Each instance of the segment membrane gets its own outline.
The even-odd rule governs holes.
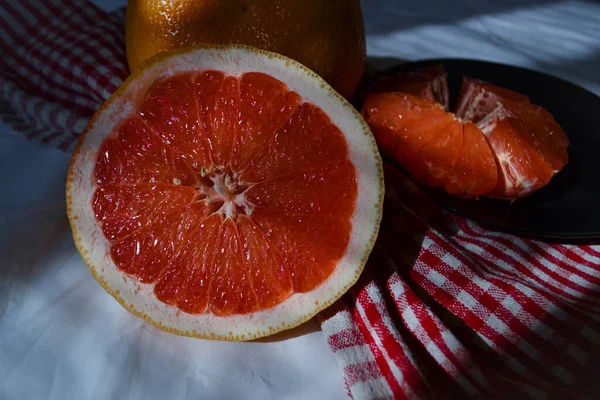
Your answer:
[[[298,93],[289,91],[284,83],[261,73],[247,73],[238,78],[216,71],[204,71],[196,74],[186,73],[155,82],[149,89],[137,113],[123,121],[102,145],[94,170],[97,186],[93,200],[93,209],[110,246],[111,257],[119,269],[145,283],[154,284],[154,293],[159,300],[189,313],[209,313],[222,316],[250,313],[270,308],[282,302],[295,292],[307,292],[318,286],[330,275],[345,252],[352,228],[349,221],[353,214],[358,191],[355,168],[348,158],[348,147],[344,135],[318,107],[302,102]]]

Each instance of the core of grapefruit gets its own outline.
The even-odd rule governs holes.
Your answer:
[[[196,337],[229,340],[248,340],[282,331],[302,323],[335,301],[356,281],[373,246],[381,217],[383,193],[383,174],[375,140],[361,116],[321,78],[290,58],[245,46],[205,46],[156,55],[135,72],[94,115],[85,130],[73,155],[67,181],[67,210],[78,249],[98,282],[128,310],[166,331]]]

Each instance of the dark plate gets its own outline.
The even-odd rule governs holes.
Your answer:
[[[438,190],[426,189],[440,206],[500,230],[532,237],[560,239],[587,239],[600,238],[600,97],[576,85],[555,77],[523,68],[482,61],[459,59],[438,59],[405,64],[387,70],[385,74],[406,70],[429,64],[442,64],[447,72],[452,105],[460,89],[462,76],[471,76],[528,95],[532,102],[546,108],[563,128],[571,141],[568,150],[570,159],[569,164],[551,180],[549,184],[529,197],[512,202],[492,199],[467,200],[448,195]]]

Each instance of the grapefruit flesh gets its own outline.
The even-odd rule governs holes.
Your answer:
[[[439,104],[432,100],[401,93],[383,93],[370,96],[363,108],[362,112],[378,141],[381,151],[399,162],[402,167],[411,173],[412,177],[422,183],[435,187],[439,187],[452,194],[474,197],[487,193],[496,186],[498,178],[496,164],[494,157],[481,131],[472,123],[463,124],[449,113],[445,112]]]
[[[199,48],[161,56],[131,77],[91,120],[74,155],[67,188],[69,212],[77,245],[96,277],[126,308],[164,329],[193,336],[226,339],[251,339],[299,324],[335,300],[357,279],[374,241],[381,214],[381,167],[374,140],[357,113],[338,95],[311,72],[283,57],[241,46]]]
[[[513,199],[527,196],[547,184],[568,162],[567,149],[569,142],[565,133],[547,110],[531,103],[527,96],[473,78],[465,78],[454,114],[446,112],[447,97],[435,95],[433,82],[445,81],[437,87],[446,87],[446,75],[439,71],[441,67],[429,67],[424,73],[420,68],[413,73],[407,73],[380,80],[367,90],[369,95],[363,107],[362,113],[374,132],[382,152],[392,157],[417,180],[428,185],[441,188],[449,193],[466,197],[477,197],[483,195],[490,197]],[[415,81],[421,85],[414,86]]]
[[[382,77],[367,85],[362,89],[360,94],[363,101],[371,94],[390,92],[399,92],[433,100],[441,104],[444,110],[448,110],[449,104],[449,93],[447,81],[447,73],[441,65],[434,65],[414,69],[410,71],[395,73],[397,74]]]
[[[457,109],[457,117],[475,122],[485,135],[496,158],[500,178],[496,187],[488,195],[492,197],[509,198],[517,198],[527,196],[548,183],[552,177],[568,163],[567,149],[569,142],[565,133],[549,112],[543,108],[531,103],[526,96],[491,84],[470,78],[465,78]]]

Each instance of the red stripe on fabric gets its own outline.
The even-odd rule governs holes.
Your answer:
[[[520,266],[519,270],[527,271],[531,279],[544,285],[548,284],[569,296],[580,299],[569,293],[557,285],[557,283],[579,292],[583,295],[589,296],[588,292],[590,289],[569,280],[555,271],[552,271],[541,262],[539,258],[542,257],[549,261],[547,252],[541,249],[538,244],[537,249],[538,253],[532,256],[518,246],[513,244],[512,240],[498,236],[491,239],[487,239],[501,244],[518,254],[525,261],[547,275],[556,282],[551,282],[535,275],[530,268],[526,268],[520,261],[511,256],[509,260],[514,261],[510,264]],[[460,227],[473,238],[481,235],[478,232],[474,231],[467,222]],[[488,242],[488,247],[493,250],[496,256],[500,253],[509,256],[502,249],[490,246]],[[553,264],[564,269],[568,268],[565,263]],[[528,246],[533,250],[533,242],[529,242]]]
[[[78,138],[79,138],[79,134],[74,134],[68,135],[69,134],[61,136],[61,141],[57,147],[61,150],[66,151],[70,149]]]
[[[517,281],[530,290],[546,302],[550,304],[557,309],[562,309],[565,315],[570,315],[570,318],[579,318],[579,322],[587,319],[581,313],[574,309],[569,305],[565,304],[559,305],[556,298],[552,297],[555,294],[549,294],[541,288],[536,287],[521,279],[515,279],[511,276],[510,278],[501,274],[496,274],[496,278],[493,278],[494,285],[501,286],[505,289],[505,293],[511,293],[511,291],[517,291],[523,294],[527,301],[535,304],[536,312],[531,314],[538,318],[543,315],[548,315],[552,318],[545,321],[555,329],[555,330],[569,332],[572,330],[572,326],[565,326],[565,323],[557,318],[553,314],[549,314],[548,310],[536,304],[535,300],[526,295],[514,286],[514,281]],[[471,256],[479,260],[480,265],[486,265],[487,270],[491,270],[495,267],[493,262],[482,257],[483,256],[472,253]],[[475,239],[465,239],[466,243],[472,241],[477,242]],[[563,310],[568,307],[569,313]],[[476,271],[471,268],[471,271]]]
[[[351,312],[348,303],[354,303],[351,299],[347,302],[348,295],[346,295],[331,306],[320,313],[317,317],[320,322],[327,339],[329,345],[332,350],[340,360],[340,364],[345,368],[349,362],[337,352],[339,346],[335,343],[335,339],[331,340],[331,336],[335,336],[329,334],[329,331],[327,322],[341,312],[347,313],[350,322],[347,322],[351,325],[345,329],[353,332],[352,334],[357,336],[355,341],[365,345],[366,343],[358,325],[352,318]],[[352,398],[348,377],[346,374],[344,369],[342,369],[348,397]],[[379,371],[378,376],[381,376],[381,371]],[[333,343],[335,347],[331,347]]]
[[[450,332],[460,334],[457,338],[461,343],[467,344],[471,344],[470,348],[465,346],[463,351],[467,353],[475,369],[479,371],[484,378],[488,380],[489,385],[482,386],[482,390],[487,394],[486,398],[494,398],[499,395],[503,398],[507,398],[511,396],[517,395],[517,399],[523,396],[522,386],[526,384],[522,377],[498,362],[497,355],[489,352],[474,343],[481,340],[475,331],[461,325],[457,326],[451,322],[443,325],[441,320],[440,325],[447,329],[452,328]],[[414,297],[416,302],[422,301],[415,293],[406,291]],[[415,303],[414,307],[429,307],[424,303]],[[441,316],[434,314],[430,314],[434,318],[442,318]],[[469,368],[461,363],[463,371]],[[458,361],[454,363],[459,365]]]
[[[530,270],[521,264],[516,260],[509,259],[509,261],[501,260],[515,269],[510,271],[502,270],[503,274],[512,281],[519,282],[528,287],[540,295],[547,298],[552,301],[557,301],[552,298],[558,295],[560,299],[566,302],[570,305],[574,312],[577,310],[572,307],[582,307],[582,299],[568,293],[552,284],[553,290],[549,289],[549,283],[542,280],[541,281],[531,278]],[[494,268],[496,261],[502,257],[505,253],[498,249],[482,241],[475,235],[463,235],[460,240],[479,246],[484,250],[483,254],[470,253],[481,262],[490,266],[490,268]],[[523,278],[524,274],[529,280]],[[537,282],[538,286],[530,280]],[[489,257],[493,258],[491,261]]]
[[[354,327],[351,327],[342,331],[332,335],[327,338],[327,341],[329,345],[334,352],[351,347],[365,344],[361,336],[359,331],[358,333]]]
[[[552,361],[552,364],[561,364],[568,368],[570,365],[577,366],[574,359],[561,352],[556,353],[558,349],[552,347],[548,345],[544,345],[541,353],[542,363],[544,358],[550,354],[555,357]],[[507,346],[510,341],[502,335],[498,335],[495,330],[491,330],[486,324],[479,322],[476,326],[472,326],[473,328],[478,330],[483,335],[494,342],[498,346],[501,348]],[[514,287],[503,282],[496,282],[497,286],[504,288],[507,293],[511,293],[516,300],[519,300],[518,296],[515,296],[516,289]],[[516,328],[515,324],[520,324],[521,320],[516,323],[514,317],[509,321],[503,321],[513,329]],[[536,334],[529,329],[525,329],[522,333],[528,336]],[[571,333],[573,326],[571,325],[567,331],[563,330],[564,333]],[[498,308],[509,315],[512,315],[509,311],[503,308]],[[454,305],[446,304],[449,309],[453,310],[455,309]],[[470,318],[464,318],[465,322],[472,325]],[[544,342],[535,342],[534,347],[540,347],[540,343],[546,343]],[[496,302],[496,298],[490,298],[491,302]],[[562,339],[562,343],[568,343],[568,340]],[[498,309],[496,309],[496,314],[499,314]],[[524,361],[518,356],[519,361]],[[549,321],[544,322],[550,325]],[[534,315],[533,310],[529,310]],[[499,320],[501,318],[502,312],[500,314]],[[576,330],[574,334],[579,333]],[[547,353],[543,351],[547,349]],[[538,316],[539,320],[542,317]],[[578,328],[581,329],[581,324]],[[521,301],[522,307],[524,305]],[[531,301],[529,298],[527,301]],[[520,335],[521,338],[524,335]]]
[[[406,385],[410,387],[414,387],[420,385],[420,381],[423,379],[415,365],[410,360],[407,356],[405,350],[395,338],[400,337],[400,333],[396,331],[396,337],[391,333],[386,325],[383,321],[382,316],[375,303],[372,302],[367,292],[363,291],[360,295],[358,301],[363,307],[365,314],[380,340],[382,345],[391,361],[396,365],[403,375],[404,382],[401,382],[401,385]]]
[[[18,35],[18,34],[8,22],[4,18],[3,19],[1,13],[0,16],[0,22],[2,22],[0,25],[0,29],[5,29],[7,33],[7,35],[0,35],[0,39],[3,44],[4,42],[3,48],[8,48],[11,46],[9,41],[7,39],[10,37],[14,38],[19,36]]]
[[[93,70],[95,66],[84,61],[83,58],[76,53],[72,48],[81,48],[88,46],[87,54],[97,59],[96,55],[100,53],[98,48],[89,47],[89,35],[87,31],[91,26],[81,26],[71,23],[72,18],[67,18],[67,14],[71,16],[75,15],[73,9],[66,9],[60,10],[51,3],[47,3],[49,13],[61,16],[56,18],[56,22],[66,23],[71,29],[65,29],[57,23],[53,24],[50,31],[56,35],[56,38],[65,38],[64,43],[60,46],[56,40],[49,43],[53,50],[62,56],[60,60],[68,60],[75,65],[81,65],[82,71],[86,69],[82,65],[88,65],[90,70]],[[90,93],[89,84],[84,77],[73,79],[72,71],[62,67],[58,62],[58,60],[50,58],[53,69],[61,71],[61,74],[67,82],[79,81],[80,87],[87,87]],[[91,98],[87,95],[78,92],[78,96],[88,99],[96,105],[89,108],[92,113],[104,99],[103,97]],[[115,62],[105,59],[103,63],[98,62],[98,65],[111,65]],[[98,86],[107,86],[108,81],[103,83],[101,81]],[[75,35],[71,32],[79,32]],[[94,77],[88,73],[88,77]],[[53,39],[47,39],[46,44],[47,42]]]
[[[11,56],[19,66],[21,69],[25,69],[34,75],[38,75],[29,68],[29,63],[15,50],[15,46],[7,47],[13,51],[5,52],[5,55]],[[10,3],[6,2],[4,5],[4,9],[8,12],[7,13],[19,20],[21,24],[25,27],[27,26],[27,22],[22,17],[15,9],[13,9]],[[20,43],[21,38],[17,32],[12,29],[7,20],[2,25],[9,28],[12,37],[15,43]],[[1,57],[0,60],[4,66],[5,69],[9,71],[17,71],[16,67],[12,67],[5,59],[4,57]],[[27,81],[22,82],[17,82],[21,85],[32,88],[31,84],[27,86]],[[16,73],[15,76],[20,76],[20,74]],[[17,57],[20,60],[16,60]],[[36,91],[30,90],[34,92]]]
[[[11,57],[16,65],[12,66],[7,63],[5,58],[1,58],[0,62],[7,68],[14,71],[19,70],[20,74],[16,74],[19,78],[13,82],[29,93],[34,93],[39,96],[63,105],[66,107],[78,110],[86,115],[92,115],[93,109],[87,108],[68,98],[61,97],[56,95],[55,91],[62,93],[62,87],[57,85],[52,81],[41,80],[39,72],[33,69],[27,59],[23,58],[18,52],[11,52],[4,55]],[[37,77],[37,87],[35,81]]]
[[[8,14],[15,20],[25,29],[30,25],[23,15],[15,8],[13,8],[13,5],[9,2],[4,2],[3,7]],[[5,25],[9,25],[7,22]]]
[[[600,272],[594,267],[594,263],[588,261],[568,247],[562,246],[553,246],[552,248],[562,256],[567,261],[561,260],[548,251],[543,249],[540,244],[532,241],[531,243],[532,247],[539,252],[544,254],[544,257],[555,264],[560,265],[560,268],[587,281],[592,285],[596,286],[596,291],[600,290]],[[592,268],[592,272],[586,270]]]
[[[90,96],[90,91],[85,81],[74,75],[72,70],[62,66],[60,61],[73,57],[73,53],[65,50],[54,38],[60,38],[63,33],[60,29],[60,25],[47,20],[41,31],[34,35],[32,39],[29,39],[32,44],[27,54],[30,57],[34,58],[39,62],[40,66],[29,65],[32,68],[36,68],[38,74],[48,80],[52,80],[56,82],[56,75],[63,77],[63,83],[57,83],[61,88],[65,92],[71,93],[75,96],[99,104],[99,100]],[[44,9],[44,11],[53,15],[55,21],[62,21],[66,17],[68,10],[64,10],[62,14],[55,14],[51,12],[40,3],[37,8],[25,1],[24,6],[33,13],[39,14],[39,19],[43,18],[39,10]],[[48,66],[52,70],[51,74],[45,73],[42,68]],[[43,50],[51,49],[49,54],[44,54]],[[46,35],[44,31],[45,30],[54,35]],[[52,54],[57,54],[61,57],[53,57]],[[43,45],[35,45],[36,42]]]
[[[511,350],[506,353],[509,354],[520,355],[515,358],[519,359],[523,358],[527,360],[526,363],[532,367],[539,368],[538,364],[533,362],[533,360],[522,351],[515,346],[503,333],[499,333],[488,325],[485,320],[483,323],[477,324],[477,328],[482,335],[490,340],[499,348],[506,350]],[[501,300],[487,292],[486,291],[479,299],[482,304],[487,304],[486,308],[490,314],[493,314],[497,309],[501,307]],[[449,245],[438,237],[433,236],[432,239],[435,243],[446,251],[450,251]],[[452,299],[450,302],[446,302],[445,306],[453,312],[457,311],[456,303]],[[461,308],[464,308],[461,303]]]
[[[64,125],[59,124],[58,117],[61,110],[57,109],[55,114],[50,115],[50,121],[53,121],[59,129],[50,133],[40,141],[47,144],[52,142],[60,136],[66,133],[71,135],[69,136],[78,136],[79,133],[75,132],[75,125],[81,116],[78,115],[72,112],[69,112],[64,124]]]
[[[441,360],[435,360],[441,368],[465,390],[473,395],[472,390],[476,390],[480,392],[486,392],[485,386],[486,382],[482,383],[474,380],[467,368],[463,363],[463,357],[471,358],[462,346],[458,351],[456,354],[447,346],[442,336],[442,331],[445,330],[433,317],[417,296],[407,287],[404,291],[406,306],[410,308],[417,317],[426,337],[424,337],[417,332],[412,331],[427,350],[432,343],[439,350],[445,359],[445,362]],[[466,387],[464,382],[467,381],[473,389]]]
[[[559,271],[552,271],[539,260],[542,258],[546,260],[556,267],[566,272],[570,275],[574,273],[579,274],[580,270],[572,267],[566,263],[559,260],[550,254],[538,244],[532,241],[522,241],[534,254],[529,254],[519,246],[511,246],[512,241],[504,238],[498,240],[500,242],[514,251],[527,261],[548,275],[557,282],[573,290],[589,296],[589,291],[594,289],[588,288],[570,280],[565,275],[561,275]],[[538,280],[544,281],[538,277]]]
[[[356,322],[361,332],[366,343],[369,347],[381,372],[381,376],[383,376],[388,384],[396,399],[402,399],[407,398],[400,384],[396,379],[393,374],[388,363],[374,339],[373,336],[377,334],[377,332],[372,332],[368,329],[356,307],[352,312],[353,318]]]
[[[18,86],[11,81],[3,81],[1,76],[0,78],[0,83],[3,83],[2,87],[4,88],[8,88],[6,92],[6,93],[3,94],[3,98],[7,101],[11,99],[17,94],[19,90]],[[1,57],[0,59],[0,63],[4,62],[3,61]],[[12,105],[11,103],[11,107],[11,108],[15,108]]]
[[[486,264],[494,266],[499,259],[506,265],[510,266],[510,269],[503,268],[497,270],[501,275],[506,277],[513,281],[519,282],[541,293],[545,293],[554,296],[560,293],[562,299],[573,301],[578,299],[563,290],[558,288],[555,284],[552,285],[554,291],[548,289],[549,282],[544,280],[538,279],[531,273],[531,269],[526,267],[518,261],[506,255],[504,251],[497,248],[486,242],[475,233],[462,235],[458,240],[478,246],[483,250],[482,254],[471,252],[472,255],[477,257]],[[468,228],[464,228],[466,233]]]
[[[40,142],[44,144],[49,144],[53,142],[56,138],[68,132],[64,126],[62,130],[58,130],[50,131],[47,135],[40,139]],[[64,112],[64,110],[58,109],[53,111],[53,117],[51,118],[57,119],[61,112]],[[56,112],[54,115],[54,111]],[[58,122],[57,125],[59,125]]]
[[[81,17],[84,22],[87,22],[92,29],[87,29],[88,36],[96,40],[102,45],[104,49],[112,49],[111,54],[115,59],[111,60],[107,58],[91,46],[86,46],[89,50],[88,54],[95,56],[104,61],[102,64],[110,70],[113,75],[123,80],[127,77],[127,72],[125,68],[118,68],[120,65],[125,67],[126,63],[124,51],[117,51],[123,49],[123,40],[118,38],[110,29],[99,29],[101,25],[110,26],[107,24],[102,24],[103,19],[110,18],[110,15],[98,9],[94,5],[88,4],[91,6],[86,5],[86,10],[94,12],[95,16],[89,16],[81,6],[74,4],[75,9],[80,12],[77,15]],[[105,33],[114,37],[112,42],[104,36]],[[109,82],[111,86],[110,92],[114,91],[117,88]],[[120,58],[120,62],[114,62]],[[98,25],[98,19],[101,21]],[[82,44],[87,45],[87,43]]]
[[[119,77],[123,77],[123,70],[117,67],[115,60],[121,58],[118,49],[115,45],[110,43],[100,35],[96,34],[102,40],[96,40],[102,49],[110,51],[114,59],[109,59],[105,57],[99,49],[94,47],[91,43],[97,38],[91,38],[92,29],[95,25],[94,21],[88,21],[89,26],[76,24],[72,18],[67,18],[61,21],[70,29],[65,29],[62,33],[63,37],[68,39],[65,43],[71,45],[64,50],[68,52],[67,58],[78,63],[86,74],[97,82],[97,87],[91,88],[104,100],[100,90],[105,89],[111,92],[116,88],[110,81],[106,74],[97,74],[97,68],[99,64],[107,68],[113,76]],[[72,4],[73,10],[73,16],[83,18],[85,14],[76,4]],[[80,55],[76,53],[73,49],[77,49],[81,53],[93,58],[93,63],[88,62]],[[48,2],[48,7],[56,11],[56,6]],[[85,37],[80,36],[82,32],[85,33]],[[79,35],[71,33],[78,31]]]
[[[34,115],[40,116],[41,110],[44,106],[44,102],[41,100],[35,104],[33,111]],[[43,129],[39,128],[33,132],[28,135],[27,134],[28,139],[35,139],[43,133]]]
[[[92,107],[88,107],[84,105],[78,103],[74,103],[61,97],[55,95],[51,91],[50,93],[46,93],[50,98],[62,104],[72,107],[80,109],[83,107],[85,114],[91,114],[95,109],[99,103]],[[44,82],[47,86],[51,87],[55,85],[48,85],[52,82]],[[18,64],[29,65],[26,61]],[[28,89],[31,91],[34,91],[33,87]],[[36,76],[35,72],[33,75]],[[21,57],[21,61],[23,61]],[[69,79],[68,77],[67,75],[67,79]],[[57,12],[60,13],[60,11]],[[56,12],[56,7],[55,10]],[[17,56],[18,58],[18,53]],[[35,88],[38,89],[40,88]]]
[[[568,246],[558,245],[554,247],[558,252],[566,257],[574,263],[579,265],[583,265],[593,270],[593,274],[586,271],[580,270],[575,267],[572,268],[582,274],[584,274],[587,279],[593,279],[600,282],[600,262],[594,262],[586,259],[581,255],[576,252],[574,246]],[[577,248],[584,253],[591,257],[599,257],[594,254],[590,246],[581,246]]]
[[[381,372],[378,364],[374,361],[370,362],[366,362],[362,363],[351,364],[343,368],[344,375],[347,381],[347,385],[350,387],[357,383],[361,382],[365,382],[372,379],[377,379],[381,377]]]
[[[357,296],[357,300],[361,304],[371,326],[378,332],[378,336],[389,357],[402,372],[406,381],[414,382],[409,386],[422,387],[423,377],[420,373],[412,349],[405,344],[404,336],[410,333],[399,331],[403,326],[401,322],[401,316],[396,313],[396,304],[394,296],[390,290],[390,283],[393,278],[398,279],[398,272],[390,265],[388,257],[384,258],[384,252],[377,246],[371,254],[369,259],[368,268],[363,274],[363,278],[369,281]]]
[[[102,37],[118,48],[123,49],[125,44],[124,20],[118,20],[116,13],[118,10],[108,13],[98,7],[92,3],[85,3],[85,10],[88,13],[83,13],[88,20],[98,24],[93,25],[98,29],[97,35],[101,35],[105,33],[109,36]],[[83,5],[79,5],[78,9],[84,10]]]
[[[85,19],[90,26],[95,26],[106,20],[112,20],[111,14],[104,11],[94,4],[88,1],[84,3],[75,1],[71,5],[79,12],[78,15]],[[111,28],[104,31],[110,38],[102,35],[102,39],[113,44],[119,43],[121,40],[121,35],[115,34],[113,28],[116,24],[106,24],[105,28]]]
[[[586,252],[595,257],[600,257],[600,251],[598,250],[597,250],[591,246],[580,246],[581,249]],[[595,265],[595,267],[599,267],[600,265]]]

